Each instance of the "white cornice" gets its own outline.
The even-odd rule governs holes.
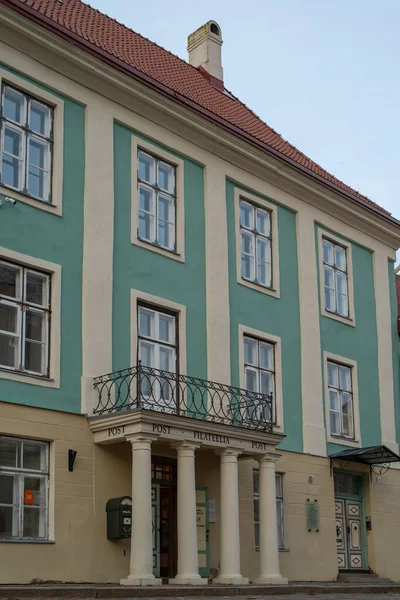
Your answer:
[[[367,205],[362,206],[327,188],[278,159],[269,155],[219,126],[135,80],[47,30],[0,4],[0,39],[4,42],[88,88],[131,110],[133,99],[136,112],[187,139],[238,167],[264,180],[339,219],[396,250],[400,245],[400,225],[395,219],[387,218]]]

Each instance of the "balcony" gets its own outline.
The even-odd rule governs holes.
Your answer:
[[[273,434],[273,394],[266,395],[219,383],[212,382],[202,379],[143,366],[139,362],[137,366],[98,377],[94,379],[94,387],[98,400],[93,412],[95,416],[110,415],[132,410],[140,410],[151,411],[222,424]]]

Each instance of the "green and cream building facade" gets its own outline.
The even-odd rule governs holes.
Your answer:
[[[400,244],[400,224],[384,212],[329,187],[179,103],[76,46],[15,6],[18,0],[0,5],[1,159],[0,192],[0,548],[0,583],[27,583],[34,579],[70,581],[119,582],[130,585],[230,583],[284,583],[290,580],[335,580],[340,570],[371,571],[397,580],[400,527],[400,473],[397,459],[400,428],[397,315],[394,273],[395,253]],[[219,80],[220,30],[212,21],[190,50],[192,64],[205,43],[209,56],[210,81]]]

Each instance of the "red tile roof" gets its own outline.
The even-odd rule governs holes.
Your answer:
[[[111,18],[79,0],[0,0],[4,3],[12,6],[30,17],[47,17],[47,26],[52,23],[63,28],[86,43],[88,42],[107,55],[112,60],[117,60],[139,71],[148,77],[210,113],[213,117],[230,125],[250,137],[256,142],[260,142],[280,155],[309,172],[327,183],[332,184],[344,192],[368,204],[386,215],[390,213],[336,178],[306,156],[283,138],[236,98],[217,90],[198,70],[181,59]]]

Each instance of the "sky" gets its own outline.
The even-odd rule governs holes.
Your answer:
[[[400,220],[400,189],[398,185],[400,150],[400,37],[398,33],[400,18],[400,0],[233,0],[202,0],[198,3],[185,0],[153,0],[149,3],[136,0],[87,0],[92,5],[187,61],[187,36],[211,18],[220,25],[223,39],[222,56],[225,86],[286,139],[324,168],[389,211]]]

